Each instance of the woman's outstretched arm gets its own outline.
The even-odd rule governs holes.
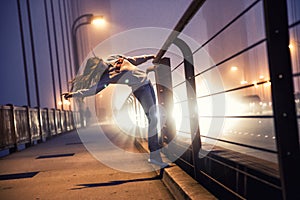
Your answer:
[[[153,59],[156,57],[153,55],[142,55],[142,56],[126,57],[126,58],[131,64],[135,65],[139,65],[151,59]]]

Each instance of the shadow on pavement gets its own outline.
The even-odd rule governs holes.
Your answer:
[[[158,175],[154,177],[144,178],[135,179],[125,180],[119,180],[113,181],[102,183],[93,183],[81,184],[75,185],[79,187],[77,188],[73,188],[70,190],[78,190],[88,188],[101,187],[112,186],[119,185],[127,183],[136,182],[150,181],[155,180],[160,180],[162,176]]]

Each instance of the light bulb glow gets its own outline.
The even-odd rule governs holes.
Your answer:
[[[104,26],[106,23],[105,19],[102,17],[98,17],[94,18],[91,22],[91,24],[98,26]]]
[[[231,69],[231,71],[237,71],[238,69],[238,67],[236,66],[232,66]]]
[[[248,83],[246,80],[243,80],[239,83],[242,85],[244,85]]]

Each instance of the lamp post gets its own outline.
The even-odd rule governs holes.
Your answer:
[[[75,19],[75,20],[72,25],[72,36],[73,54],[73,59],[75,67],[75,73],[77,73],[79,69],[79,65],[78,50],[77,40],[76,35],[77,35],[77,31],[81,26],[91,24],[98,25],[96,26],[105,24],[105,20],[104,20],[103,16],[95,16],[92,14],[84,14]],[[78,24],[79,21],[84,18],[87,20]]]
[[[72,36],[73,54],[73,58],[75,70],[75,75],[78,72],[79,66],[78,49],[76,35],[77,31],[79,27],[84,25],[86,24],[90,24],[91,22],[92,17],[93,19],[93,14],[84,14],[75,19],[72,26]],[[79,24],[78,25],[79,20],[83,19],[84,18],[88,19],[85,21],[87,22],[83,22]]]
[[[100,17],[95,16],[92,14],[84,14],[75,19],[75,20],[72,25],[72,36],[73,54],[73,59],[75,70],[75,74],[77,74],[79,69],[79,65],[78,48],[76,34],[77,36],[77,30],[82,26],[90,24],[100,25],[104,23],[104,19],[103,16],[98,16]],[[83,102],[80,101],[79,104],[80,120],[82,128],[84,125],[84,119]],[[86,20],[80,23],[77,23],[82,19],[84,19],[85,18]]]

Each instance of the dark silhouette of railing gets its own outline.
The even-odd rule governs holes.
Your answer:
[[[299,21],[288,26],[287,11],[287,0],[253,0],[230,21],[218,30],[209,38],[202,43],[196,50],[192,51],[186,43],[179,36],[197,13],[210,1],[194,0],[183,15],[157,54],[154,62],[157,66],[155,73],[158,103],[171,114],[174,104],[188,104],[191,132],[185,132],[181,130],[175,130],[174,125],[170,121],[174,120],[169,116],[162,130],[162,139],[169,145],[164,153],[170,158],[175,159],[179,156],[176,163],[189,174],[209,189],[217,196],[222,199],[261,199],[265,198],[280,199],[293,199],[300,198],[300,194],[296,186],[300,179],[298,170],[300,161],[299,137],[294,94],[293,77],[298,77],[299,73],[292,74],[291,59],[289,55],[289,29],[299,26]],[[270,78],[253,83],[245,83],[229,87],[203,95],[196,95],[197,78],[208,73],[215,74],[213,70],[220,69],[228,62],[255,49],[260,49],[264,45],[267,52],[266,56]],[[261,29],[265,29],[265,35],[246,45],[237,51],[228,53],[224,58],[217,60],[215,64],[195,73],[194,64],[194,57],[203,49],[217,40],[220,35],[225,33],[252,10],[264,20]],[[266,114],[258,113],[254,110],[252,114],[218,115],[203,115],[195,113],[195,108],[198,100],[228,94],[245,91],[250,88],[263,87],[264,85],[271,86],[270,100],[272,104]],[[273,148],[258,145],[257,143],[249,144],[245,141],[237,141],[206,135],[202,135],[198,123],[205,118],[229,120],[250,123],[254,118],[260,122],[264,120],[271,124],[274,131],[273,139],[276,143]],[[270,154],[277,157],[278,163],[269,162],[216,146],[210,147],[201,141],[205,139],[231,145],[241,148],[247,148],[257,152]],[[184,60],[171,70],[170,58],[163,58],[171,45],[177,46],[181,50]],[[172,98],[174,89],[186,84],[187,99],[174,103]],[[191,136],[190,146],[183,155],[174,155],[174,152],[182,152],[186,147],[186,141],[176,139],[170,144],[178,132]],[[172,85],[172,75],[179,67],[184,67],[185,81]],[[227,46],[219,45],[226,51]],[[219,15],[215,15],[214,20],[218,19]],[[171,81],[165,81],[170,76]],[[258,106],[264,103],[259,101]],[[249,27],[249,30],[257,27]],[[169,72],[165,69],[167,65]],[[269,134],[264,137],[269,138]],[[211,148],[211,151],[205,150]],[[209,19],[206,23],[210,23]]]
[[[20,107],[12,105],[6,105],[0,107],[0,150],[7,150],[11,152],[17,151],[18,149],[33,145],[38,143],[43,142],[52,137],[68,131],[70,131],[80,127],[80,116],[78,112],[71,111],[65,110],[56,110],[54,109],[40,108]]]

